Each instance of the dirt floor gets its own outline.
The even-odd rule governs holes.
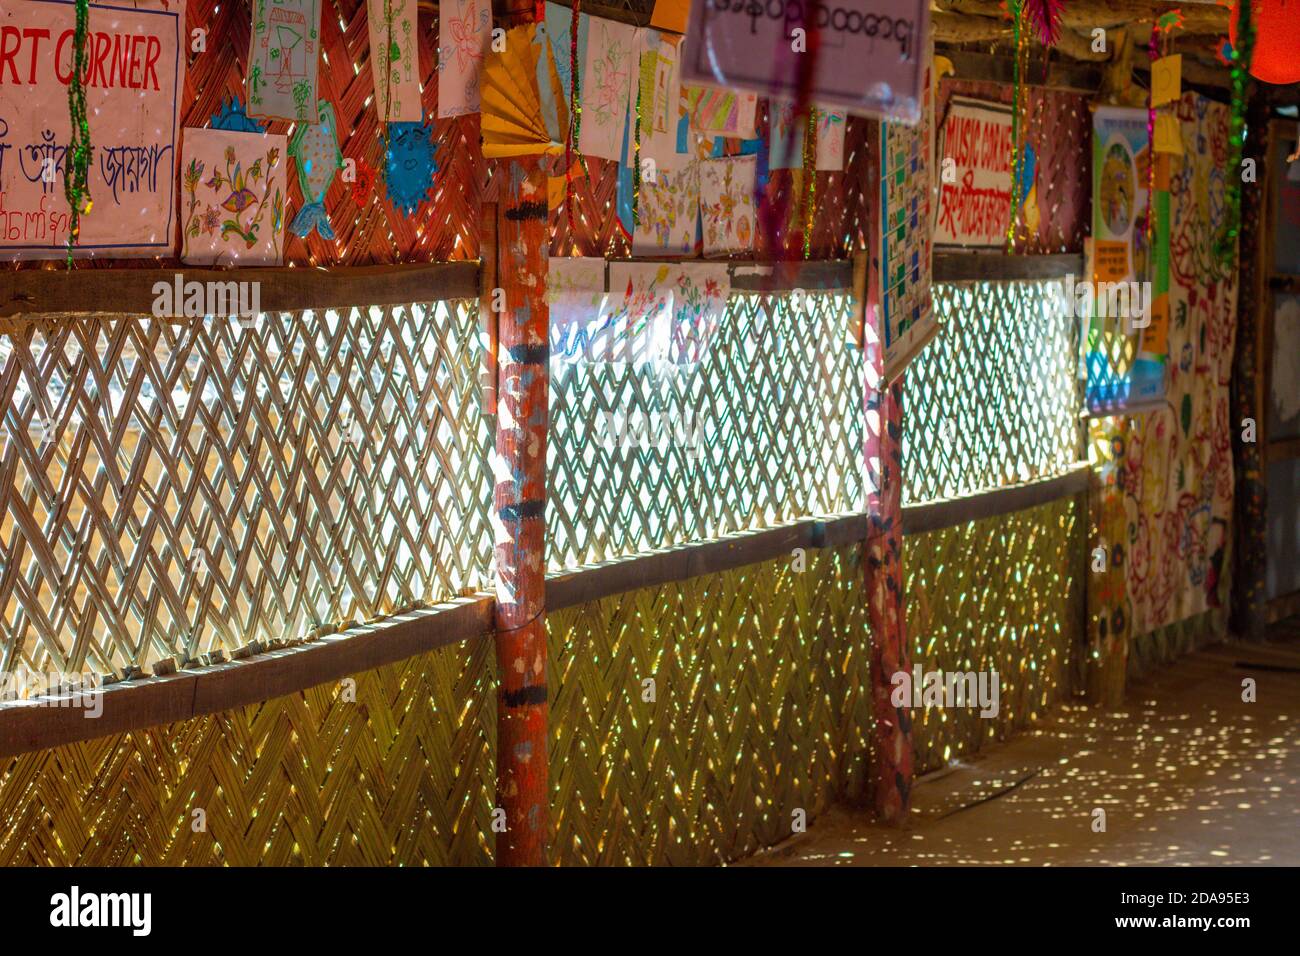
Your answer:
[[[963,864],[1062,865],[1300,865],[1300,619],[1275,626],[1267,643],[1218,644],[1184,658],[1150,678],[1130,685],[1127,708],[1115,712],[1070,705],[1012,740],[918,780],[914,789],[912,821],[902,831],[877,826],[867,811],[836,808],[814,821],[808,832],[738,865],[846,866]],[[1256,679],[1257,702],[1243,703],[1243,678]],[[1105,809],[1105,832],[1094,832],[1094,809]]]

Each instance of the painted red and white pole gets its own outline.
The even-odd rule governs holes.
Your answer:
[[[493,457],[496,600],[495,624],[498,672],[497,807],[505,811],[505,832],[496,834],[497,866],[538,866],[547,864],[549,841],[547,633],[545,619],[545,524],[549,370],[548,365],[549,312],[545,293],[548,261],[547,182],[538,157],[521,157],[502,164],[497,229],[497,272],[505,304],[498,321],[498,370],[496,443]]]

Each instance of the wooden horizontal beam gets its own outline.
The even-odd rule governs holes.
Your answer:
[[[1009,255],[998,253],[958,252],[935,252],[932,261],[932,279],[939,282],[1059,279],[1071,274],[1082,279],[1084,270],[1084,260],[1082,254],[1032,255]]]
[[[486,638],[492,631],[494,596],[485,593],[384,619],[382,622],[359,626],[295,646],[205,667],[187,668],[161,677],[144,677],[102,687],[98,701],[83,702],[81,706],[71,706],[66,697],[61,707],[55,698],[39,697],[27,702],[0,702],[0,758],[155,725],[156,726],[254,704],[399,661],[437,648],[469,639]],[[94,710],[85,703],[103,708],[98,718],[86,716]]]
[[[154,290],[158,282],[173,286],[178,275],[186,282],[214,283],[257,282],[261,310],[265,312],[290,311],[478,298],[478,261],[454,262],[319,269],[306,267],[217,269],[179,267],[175,269],[139,269],[131,268],[25,269],[0,271],[0,319],[34,319],[68,313],[152,314],[159,294]]]
[[[800,521],[773,528],[739,533],[710,541],[679,546],[613,560],[567,572],[548,576],[546,584],[546,605],[548,612],[578,606],[630,591],[722,572],[792,554],[796,548],[812,548],[814,521]]]
[[[1153,22],[1161,15],[1176,9],[1181,10],[1185,33],[1210,33],[1226,35],[1228,31],[1228,9],[1218,4],[1210,3],[1149,2],[1149,0],[1071,0],[1060,8],[1060,26],[1085,31],[1095,27],[1123,26],[1143,22]],[[932,8],[963,15],[975,15],[992,18],[1002,18],[1008,15],[999,0],[933,0]]]
[[[1076,92],[1096,93],[1101,87],[1102,71],[1098,66],[1031,57],[1027,71],[1023,81],[1024,85]],[[956,79],[985,81],[1008,85],[1014,84],[1016,67],[1014,57],[1007,55],[977,53],[937,44],[935,50],[953,63]]]
[[[1079,463],[1062,475],[1017,485],[994,489],[968,496],[905,506],[903,510],[903,528],[905,534],[918,534],[947,528],[1028,509],[1085,491],[1089,485],[1091,469],[1087,463]]]
[[[1300,458],[1300,437],[1293,437],[1284,439],[1270,440],[1266,446],[1266,461],[1270,463],[1278,461]]]

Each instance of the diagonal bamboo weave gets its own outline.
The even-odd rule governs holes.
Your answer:
[[[1076,498],[1066,498],[1040,507],[905,538],[904,567],[913,662],[927,671],[998,671],[1001,687],[997,717],[981,718],[977,709],[935,708],[913,711],[913,736],[918,774],[941,767],[953,757],[978,751],[982,746],[1024,727],[1075,690],[1076,664],[1087,640],[1083,595],[1086,540],[1085,517]]]
[[[700,364],[670,370],[627,363],[572,364],[552,358],[548,567],[567,568],[667,546],[770,525],[796,517],[858,510],[863,504],[863,353],[847,340],[852,304],[845,295],[807,295],[800,309],[767,296],[734,295],[706,357]],[[607,422],[627,423],[626,439]]]
[[[321,685],[296,694],[202,718],[27,754],[0,763],[0,865],[461,865],[490,863],[495,704],[491,641],[480,637],[355,676],[355,700],[348,700],[347,683]]]
[[[1079,323],[1062,308],[1063,282],[1035,281],[935,283],[933,302],[944,328],[906,371],[908,410],[904,417],[903,493],[906,504],[950,497],[1060,474],[1084,457],[1079,419],[1083,393],[1077,376]]]
[[[563,864],[703,864],[732,859],[788,837],[798,809],[812,819],[834,799],[861,800],[872,765],[868,625],[858,549],[822,550],[620,595],[551,615],[553,860]],[[302,864],[481,863],[490,860],[495,710],[490,642],[478,638],[356,676],[355,702],[345,698],[346,681],[203,718],[19,756],[0,764],[0,864]],[[1083,646],[1082,533],[1077,501],[1068,498],[1039,508],[905,539],[905,561],[914,661],[925,669],[996,669],[1003,680],[999,716],[991,721],[961,710],[918,710],[913,713],[919,771],[930,769],[1023,726],[1070,692],[1072,666]],[[194,830],[194,809],[204,810],[207,830]]]
[[[731,859],[791,836],[794,811],[802,808],[810,821],[833,799],[861,799],[868,782],[870,727],[869,642],[858,549],[808,551],[806,571],[797,571],[793,557],[633,592],[550,615],[553,682],[551,755],[555,861],[564,864],[706,864]],[[654,701],[646,701],[648,679],[653,681]]]
[[[476,312],[465,302],[264,315],[253,329],[232,320],[170,321],[134,316],[64,316],[47,332],[0,338],[0,380],[6,438],[0,462],[0,672],[97,672],[268,640],[300,637],[315,626],[372,617],[483,585],[490,557],[488,426],[479,404]]]

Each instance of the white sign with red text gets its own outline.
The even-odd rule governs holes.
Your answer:
[[[933,243],[939,247],[1000,248],[1005,247],[1010,215],[1013,147],[1011,108],[1007,105],[953,96],[940,132],[937,160],[940,181]]]
[[[186,61],[184,49],[185,0],[141,0],[137,9],[91,2],[83,79],[92,152],[88,176],[90,211],[82,215],[75,255],[111,257],[168,256],[175,248],[179,113]],[[73,71],[75,6],[66,0],[5,0],[0,7],[0,260],[58,258],[65,256],[71,217],[63,186],[66,166],[70,161],[69,85]]]

